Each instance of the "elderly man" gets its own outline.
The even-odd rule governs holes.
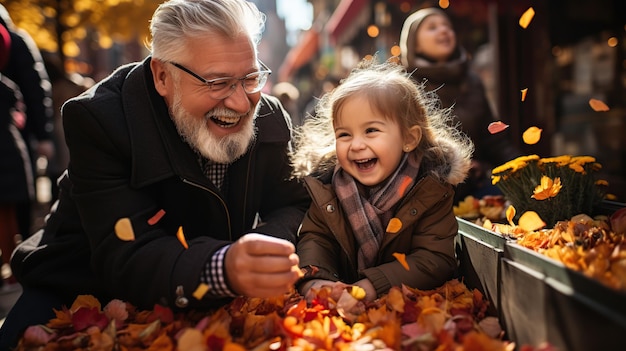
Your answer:
[[[21,245],[12,258],[12,269],[25,290],[3,325],[2,346],[13,344],[25,326],[47,321],[62,304],[69,305],[78,294],[91,294],[103,301],[113,298],[126,300],[141,308],[150,308],[158,302],[176,309],[205,309],[222,305],[237,295],[268,297],[286,293],[298,278],[298,257],[294,250],[295,234],[310,200],[303,186],[290,178],[291,169],[287,153],[290,148],[291,126],[289,117],[277,99],[260,93],[271,71],[258,59],[257,46],[264,23],[264,16],[253,3],[242,0],[171,0],[160,5],[151,21],[151,55],[142,62],[123,66],[79,97],[69,100],[63,107],[64,128],[70,153],[70,165],[60,184],[60,196],[44,228]],[[199,299],[191,295],[201,283],[209,291]]]

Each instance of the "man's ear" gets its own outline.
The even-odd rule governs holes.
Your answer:
[[[171,79],[171,75],[169,75],[165,67],[166,63],[155,59],[151,59],[150,64],[153,79],[155,87],[158,93],[162,96],[168,95],[168,79]],[[172,86],[171,81],[169,86]]]
[[[403,147],[403,151],[408,152],[413,151],[419,144],[421,140],[422,136],[422,130],[420,126],[415,125],[408,130],[406,134]]]

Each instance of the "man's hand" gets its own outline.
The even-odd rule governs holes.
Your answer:
[[[252,233],[245,235],[231,245],[225,256],[225,273],[230,287],[235,293],[250,297],[274,297],[289,292],[300,276],[298,265],[299,259],[295,252],[295,248],[293,244],[285,240],[261,234]]]

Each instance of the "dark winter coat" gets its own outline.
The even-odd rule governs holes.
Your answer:
[[[14,205],[20,203],[26,203],[34,197],[34,186],[33,175],[30,156],[25,142],[20,132],[15,120],[19,120],[22,113],[19,107],[22,102],[19,87],[7,77],[0,74],[0,205]]]
[[[2,82],[0,86],[0,154],[2,158],[0,162],[0,204],[21,204],[28,203],[34,199],[35,193],[32,158],[29,142],[31,137],[37,140],[49,140],[52,136],[52,113],[50,96],[51,90],[38,50],[30,37],[22,30],[11,28],[6,23],[8,19],[3,17],[5,12],[0,11],[0,75]]]
[[[426,164],[422,164],[417,182],[396,208],[393,216],[399,219],[402,224],[401,230],[396,233],[386,233],[383,239],[375,266],[358,272],[357,253],[358,249],[353,230],[330,182],[330,174],[319,178],[305,177],[306,184],[312,199],[312,203],[303,221],[298,238],[297,251],[300,258],[300,267],[305,268],[307,273],[298,284],[314,279],[323,279],[351,284],[363,278],[369,278],[379,295],[386,293],[393,286],[405,285],[421,289],[430,289],[435,288],[452,278],[457,267],[454,249],[454,239],[458,230],[458,224],[453,212],[453,186],[463,179],[458,179],[459,169],[463,165],[462,156],[458,155],[453,150],[447,154],[449,167],[430,167]],[[405,269],[393,254],[404,253],[410,270]]]
[[[81,95],[68,101],[63,108],[64,128],[71,159],[68,171],[60,180],[60,198],[44,229],[19,246],[12,260],[13,272],[24,286],[38,288],[72,299],[78,294],[92,294],[103,300],[114,297],[128,301],[142,308],[152,308],[155,303],[166,303],[173,308],[177,289],[182,287],[190,307],[199,308],[213,307],[224,302],[206,298],[200,301],[190,296],[196,289],[207,260],[220,248],[248,232],[264,233],[295,241],[295,234],[310,201],[302,184],[287,180],[291,171],[287,161],[287,150],[290,146],[290,119],[275,98],[263,95],[256,123],[258,131],[256,140],[249,151],[228,168],[228,192],[224,196],[202,173],[196,154],[180,137],[170,117],[165,102],[154,88],[149,58],[142,63],[123,66],[110,76]],[[114,231],[116,221],[129,217],[134,231],[135,241],[121,241]],[[181,225],[189,247],[185,249],[175,235]],[[165,214],[155,225],[148,222],[161,209]],[[253,229],[258,214],[263,225]]]

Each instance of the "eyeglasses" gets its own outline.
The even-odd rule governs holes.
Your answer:
[[[169,61],[169,63],[192,76],[201,82],[209,88],[209,96],[214,99],[219,100],[225,99],[233,94],[239,83],[247,94],[253,94],[262,90],[266,83],[269,75],[273,72],[263,62],[258,61],[261,68],[259,71],[251,73],[241,78],[229,77],[224,77],[208,80],[195,73],[181,64]]]

